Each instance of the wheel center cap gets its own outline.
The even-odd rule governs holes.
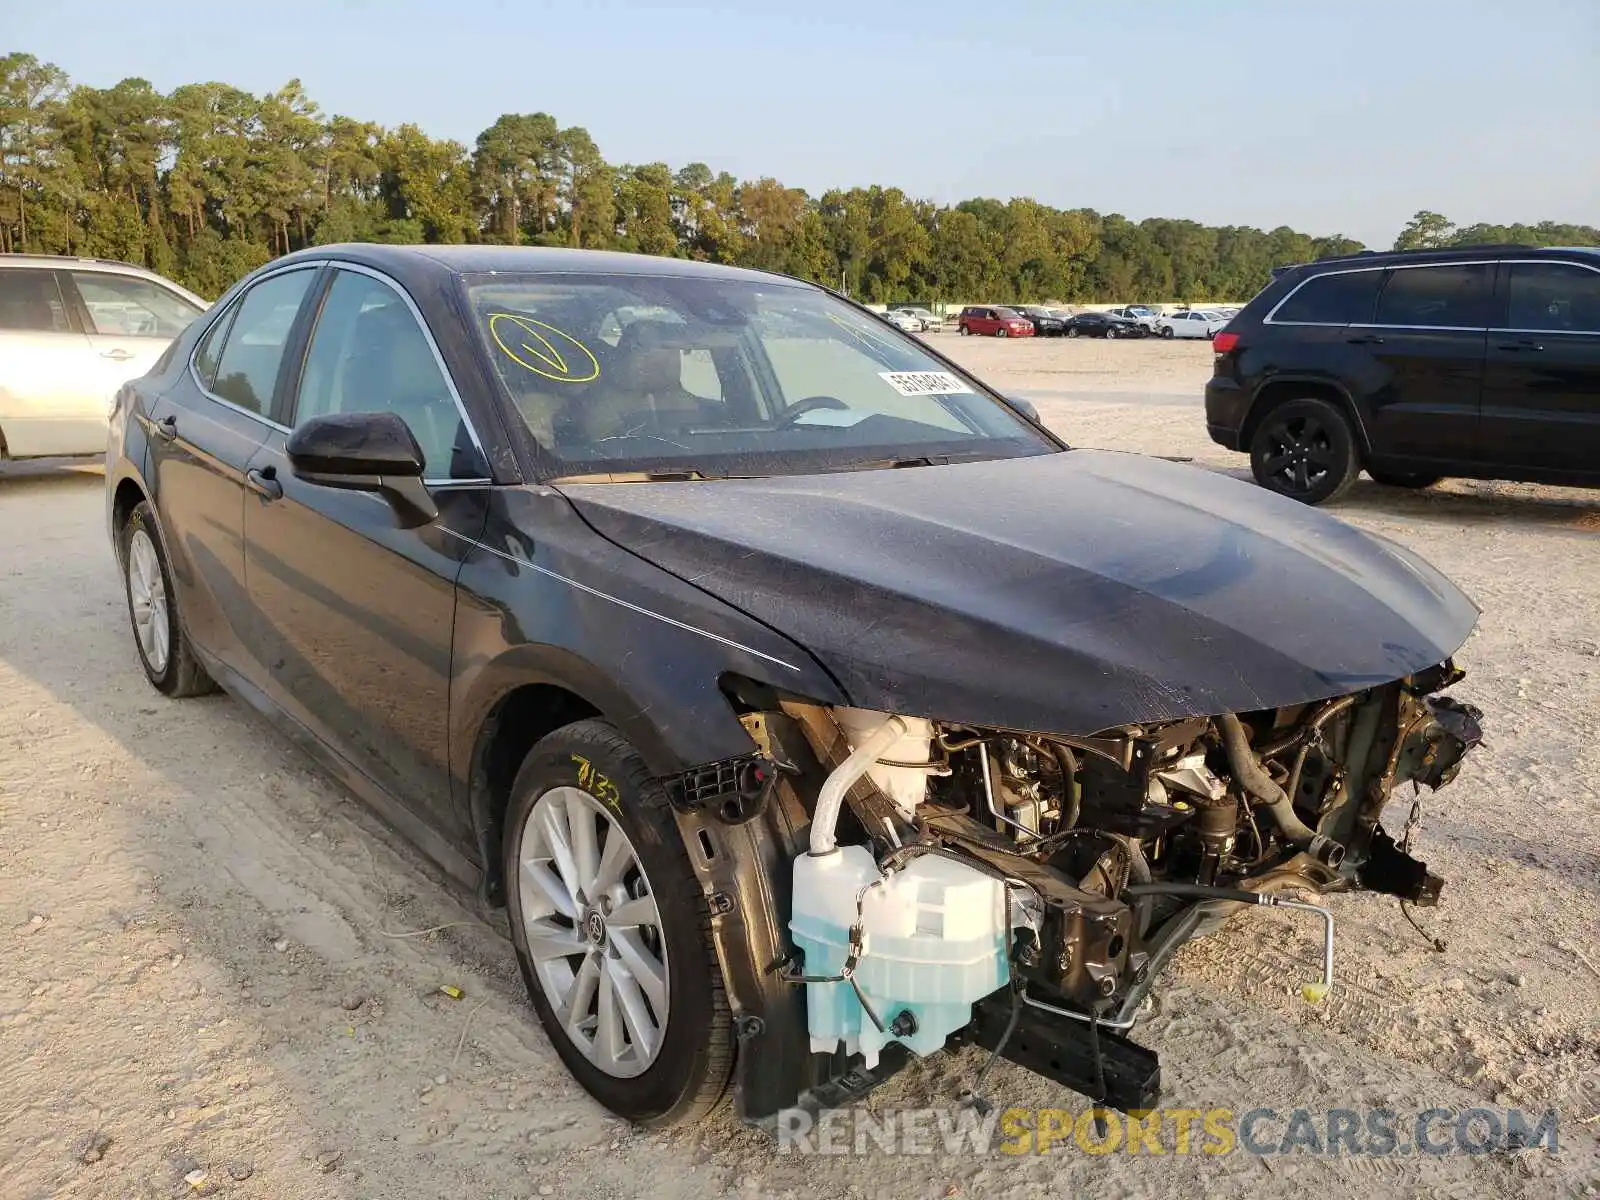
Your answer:
[[[582,923],[585,934],[590,942],[595,945],[603,945],[606,937],[606,925],[604,917],[598,909],[591,909],[584,917]]]

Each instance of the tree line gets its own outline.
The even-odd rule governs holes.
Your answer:
[[[1190,301],[1246,298],[1268,282],[1272,266],[1363,249],[1351,238],[1159,218],[1137,221],[1088,209],[1059,209],[1028,199],[970,199],[946,207],[879,185],[830,190],[817,197],[768,177],[745,181],[702,164],[610,164],[587,131],[544,113],[502,115],[468,147],[405,123],[395,128],[323,112],[296,80],[263,97],[220,83],[185,84],[165,95],[137,77],[103,88],[72,84],[63,70],[20,51],[0,57],[0,251],[98,256],[140,263],[210,297],[274,256],[309,246],[346,241],[525,244],[621,249],[769,269],[829,284],[865,301]],[[1400,247],[1487,240],[1539,244],[1600,244],[1597,228],[1556,224],[1456,227],[1437,213],[1420,212],[1400,235]]]

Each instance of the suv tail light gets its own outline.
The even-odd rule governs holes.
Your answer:
[[[1224,354],[1235,350],[1239,341],[1239,334],[1235,332],[1219,332],[1214,336],[1213,343],[1214,352],[1218,354]]]

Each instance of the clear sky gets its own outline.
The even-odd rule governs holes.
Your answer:
[[[549,111],[564,125],[585,125],[610,162],[703,162],[746,179],[768,174],[817,194],[832,186],[881,183],[945,203],[974,195],[1030,195],[1053,205],[1343,234],[1386,246],[1415,209],[1434,208],[1459,223],[1558,220],[1600,225],[1600,0],[1212,0],[900,0],[896,3],[773,0],[449,0],[175,0],[50,5],[39,0],[0,0],[0,50],[26,50],[97,86],[140,75],[162,89],[212,78],[263,93],[297,76],[324,110],[392,125],[408,121],[468,144],[502,112]]]

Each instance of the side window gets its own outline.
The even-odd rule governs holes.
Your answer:
[[[1327,274],[1310,279],[1295,291],[1272,316],[1273,322],[1336,325],[1371,323],[1383,274],[1381,269]]]
[[[1600,273],[1580,266],[1554,263],[1518,263],[1510,265],[1509,311],[1506,324],[1510,329],[1561,332],[1600,332]]]
[[[393,412],[405,421],[424,454],[426,478],[480,478],[487,474],[442,370],[421,326],[399,293],[385,283],[365,274],[337,271],[311,337],[294,417],[297,424],[314,417],[340,413]]]
[[[0,332],[71,332],[71,325],[53,270],[0,270]]]
[[[71,277],[88,312],[95,332],[106,335],[176,338],[202,311],[177,294],[146,279],[100,272],[73,271]]]
[[[1488,325],[1493,273],[1493,264],[1462,264],[1392,269],[1378,302],[1375,321],[1379,325],[1481,329]]]
[[[213,390],[221,351],[231,324],[238,311],[236,303],[215,322],[203,337],[196,351],[194,365],[204,387],[208,390]]]
[[[247,411],[265,415],[270,408],[286,344],[301,303],[316,273],[313,267],[276,275],[253,286],[238,304],[218,359],[211,392]]]

